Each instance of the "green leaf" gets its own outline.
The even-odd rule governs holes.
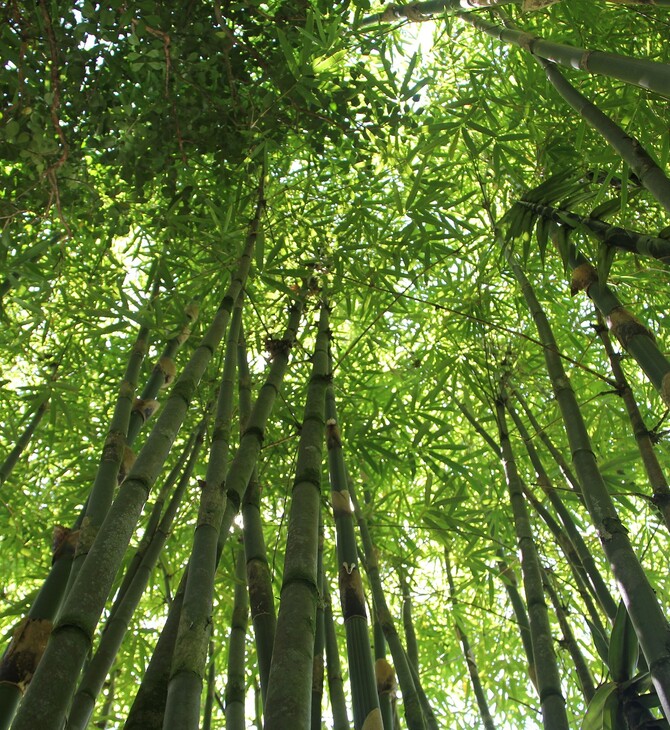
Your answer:
[[[638,640],[628,613],[622,601],[620,601],[611,634],[608,656],[608,664],[612,678],[615,682],[620,683],[630,679],[633,675],[637,664],[639,649]]]
[[[588,707],[581,726],[581,730],[615,730],[616,717],[618,704],[617,688],[617,684],[613,682],[608,682],[598,688]]]

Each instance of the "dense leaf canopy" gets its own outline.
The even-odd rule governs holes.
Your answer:
[[[197,300],[201,314],[175,360],[180,373],[215,313],[238,263],[258,199],[258,178],[265,178],[261,227],[245,292],[243,316],[255,397],[302,280],[314,277],[330,302],[334,385],[345,458],[372,532],[387,600],[401,628],[403,580],[411,589],[421,680],[441,727],[470,728],[481,722],[455,625],[467,636],[496,725],[501,728],[540,727],[540,705],[501,572],[501,558],[521,577],[510,500],[501,458],[494,405],[503,383],[513,398],[541,459],[616,599],[620,600],[592,520],[520,404],[524,403],[567,462],[572,458],[545,364],[542,342],[509,262],[519,261],[550,321],[607,486],[661,604],[668,604],[667,529],[660,517],[600,335],[594,305],[583,291],[570,296],[571,244],[590,260],[618,298],[655,336],[660,353],[665,352],[667,263],[614,248],[579,224],[531,220],[512,206],[549,180],[541,203],[663,239],[669,210],[643,185],[644,177],[558,95],[534,54],[484,33],[456,12],[439,12],[428,22],[360,23],[382,7],[308,0],[63,3],[6,3],[0,28],[1,302],[0,459],[11,452],[42,403],[49,407],[10,475],[3,472],[0,513],[3,589],[0,620],[5,638],[31,605],[49,570],[53,528],[75,523],[94,481],[121,380],[139,328],[148,326],[150,345],[139,380],[141,390],[165,344],[183,325],[186,305]],[[667,64],[670,21],[665,6],[567,0],[530,12],[516,4],[471,12],[502,28],[506,24],[554,42]],[[268,425],[258,466],[266,542],[278,601],[295,462],[318,319],[317,295],[309,298],[287,375]],[[190,553],[210,432],[169,538],[117,659],[113,698],[93,715],[121,728]],[[564,76],[667,170],[670,144],[667,96],[620,79],[587,71],[584,64],[563,69]],[[540,515],[529,508],[542,562],[598,686],[611,678],[598,650],[564,552]],[[664,398],[631,356],[621,361],[662,463],[667,456]],[[222,695],[234,582],[233,541],[228,541],[216,579],[213,637]],[[223,348],[214,351],[164,469],[172,467],[217,392]],[[577,728],[587,709],[554,611],[549,612],[570,724]],[[508,426],[521,478],[548,509],[520,434],[510,419]],[[336,593],[335,527],[324,495],[326,577]],[[255,651],[251,632],[247,640],[248,707],[253,708]],[[141,536],[156,490],[150,497],[133,545]],[[135,442],[137,452],[150,429],[150,421]],[[240,435],[235,415],[232,442]]]

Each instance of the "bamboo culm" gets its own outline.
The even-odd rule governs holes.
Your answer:
[[[541,566],[524,498],[520,479],[506,426],[504,397],[503,393],[496,399],[495,410],[499,433],[501,454],[505,471],[521,560],[524,587],[530,625],[535,670],[542,711],[544,730],[569,730],[564,697],[562,692],[559,672],[542,584]]]
[[[288,727],[309,728],[311,713],[312,677],[315,632],[316,606],[319,595],[317,580],[317,564],[323,442],[324,438],[326,387],[329,381],[328,364],[328,349],[330,333],[328,326],[329,315],[327,303],[322,302],[311,377],[308,389],[298,450],[295,479],[292,491],[280,603],[265,711],[264,730],[284,730]]]
[[[193,440],[191,451],[171,499],[152,537],[140,554],[139,562],[135,568],[131,563],[128,570],[132,577],[126,585],[122,586],[111,610],[98,645],[93,656],[86,666],[70,709],[66,729],[71,730],[85,730],[92,714],[97,696],[101,690],[106,676],[114,662],[130,624],[133,614],[139,603],[163,548],[171,531],[171,527],[199,456],[208,422],[207,415],[202,421]]]
[[[607,487],[598,468],[585,424],[574,393],[560,357],[558,347],[547,319],[526,276],[514,258],[510,254],[508,261],[521,289],[537,328],[542,342],[547,369],[562,416],[577,473],[592,521],[596,529],[648,664],[652,679],[666,716],[670,716],[670,628],[651,586],[628,538],[627,532],[618,516]]]
[[[201,486],[200,503],[189,564],[189,568],[178,633],[173,656],[164,721],[164,730],[198,730],[200,719],[200,704],[205,673],[211,629],[215,579],[218,562],[217,548],[219,541],[219,531],[226,501],[224,486],[228,464],[239,329],[242,315],[242,294],[236,303],[228,335],[221,382],[205,480]]]
[[[37,726],[44,730],[60,730],[66,710],[74,691],[84,660],[90,649],[93,635],[111,587],[150,491],[161,470],[186,414],[196,388],[213,354],[225,333],[234,303],[246,282],[263,205],[262,184],[254,222],[236,271],[214,319],[175,385],[129,475],[122,484],[91,549],[69,594],[44,655],[14,722],[14,730],[34,730]]]

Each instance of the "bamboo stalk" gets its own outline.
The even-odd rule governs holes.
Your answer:
[[[14,730],[34,730],[37,726],[43,730],[59,730],[85,658],[90,649],[92,638],[114,579],[149,493],[168,455],[200,379],[225,332],[233,305],[246,280],[263,207],[262,184],[256,214],[237,269],[214,319],[172,390],[168,400],[127,478],[122,484],[92,547],[69,594],[44,655],[15,719]]]
[[[317,569],[318,537],[325,401],[326,388],[329,380],[328,366],[329,318],[328,306],[322,302],[318,331],[313,359],[313,367],[307,394],[296,465],[296,474],[292,492],[281,596],[265,711],[264,730],[284,730],[288,727],[307,728],[310,724],[310,713],[316,608],[318,598]]]
[[[573,462],[581,483],[583,494],[593,523],[599,535],[606,555],[650,669],[652,680],[666,716],[670,714],[670,629],[657,598],[631,545],[597,465],[588,434],[580,409],[559,355],[559,351],[548,321],[527,278],[519,265],[510,255],[509,264],[521,288],[541,338],[547,368],[561,412],[573,457]]]
[[[214,642],[210,641],[209,652],[209,664],[207,674],[207,682],[204,708],[203,713],[202,730],[212,730],[212,720],[213,710],[216,692],[216,671],[215,648]]]
[[[400,583],[402,599],[402,616],[405,639],[405,643],[408,657],[416,672],[419,673],[419,660],[418,645],[412,617],[412,599],[407,578],[402,567],[399,567],[398,572]]]
[[[523,441],[536,474],[538,484],[551,503],[559,517],[565,529],[566,536],[574,550],[579,561],[583,567],[583,571],[578,571],[583,578],[585,584],[599,603],[608,618],[613,622],[617,611],[617,605],[611,595],[609,589],[595,563],[594,559],[573,519],[572,515],[564,504],[552,483],[544,467],[540,457],[524,424],[509,398],[504,402]],[[576,566],[574,559],[570,562]]]
[[[225,705],[226,730],[245,730],[246,726],[245,700],[246,692],[245,669],[245,646],[249,608],[249,598],[246,582],[246,564],[244,548],[241,544],[236,547],[235,564],[235,579],[234,600],[229,641],[227,672],[227,680],[224,693]]]
[[[96,700],[103,686],[105,679],[115,660],[127,632],[134,613],[148,584],[152,572],[171,531],[171,527],[199,456],[208,422],[208,413],[202,420],[192,442],[192,449],[175,490],[162,518],[150,540],[135,555],[140,557],[135,567],[132,561],[127,572],[132,576],[124,588],[120,589],[104,628],[100,641],[93,656],[86,666],[70,709],[66,726],[67,730],[85,730],[92,714]]]
[[[318,597],[317,603],[312,682],[311,719],[310,724],[311,730],[322,730],[322,710],[325,666],[324,661],[325,639],[325,625],[323,588],[324,576],[323,556],[324,540],[323,516],[320,512],[319,523],[319,534],[317,560],[317,575]]]
[[[375,612],[373,612],[373,639],[375,662],[375,675],[377,683],[377,691],[384,730],[393,730],[393,702],[395,698],[396,684],[395,671],[386,658],[386,642],[383,631]]]
[[[634,395],[623,370],[621,363],[621,356],[614,351],[608,330],[599,314],[596,330],[602,342],[608,357],[618,390],[628,414],[633,432],[653,494],[651,500],[658,509],[667,529],[670,530],[670,488],[657,456],[650,433],[645,425]]]
[[[527,661],[528,675],[533,685],[537,690],[537,682],[529,620],[525,604],[518,589],[518,582],[515,572],[506,560],[502,549],[497,550],[499,575],[507,593],[515,616]]]
[[[660,349],[652,333],[625,308],[608,284],[599,282],[598,273],[585,256],[570,244],[567,253],[567,261],[573,271],[571,294],[583,289],[607,321],[610,331],[614,334],[625,349],[635,360],[666,403],[670,403],[670,361]]]
[[[0,490],[11,474],[16,464],[28,445],[44,416],[49,409],[49,397],[41,401],[31,419],[17,439],[15,444],[0,465]]]
[[[542,711],[544,730],[569,730],[568,722],[553,641],[542,584],[541,566],[525,502],[520,479],[506,424],[504,394],[496,398],[495,409],[499,432],[501,454],[505,471],[519,549],[521,554],[521,562],[531,634],[535,670]]]
[[[468,636],[462,628],[454,611],[452,619],[456,635],[462,648],[463,655],[465,660],[481,718],[485,730],[495,730],[495,724],[492,717],[481,680],[477,663],[469,642]],[[445,549],[444,554],[449,590],[449,595],[454,610],[457,604],[456,592],[448,550]]]
[[[637,176],[641,184],[651,193],[667,212],[670,212],[670,180],[659,166],[637,139],[629,135],[609,117],[571,85],[564,77],[554,63],[536,56],[543,68],[548,79],[560,96],[595,130],[600,133],[603,137],[630,167]]]
[[[529,33],[514,28],[496,25],[485,20],[480,15],[472,13],[457,13],[457,16],[474,27],[490,36],[523,49],[540,59],[563,66],[609,77],[670,97],[670,68],[668,64],[596,50],[590,50],[565,44],[548,41]]]
[[[328,582],[325,577],[322,584],[324,607],[325,638],[326,664],[329,696],[333,717],[333,730],[350,730],[350,726],[344,692],[344,685],[340,661],[338,644],[333,617],[331,598]]]
[[[354,721],[354,725],[357,730],[365,725],[382,724],[368,629],[366,603],[358,557],[353,518],[353,510],[348,489],[347,478],[332,381],[326,391],[326,433],[331,491],[331,504],[336,527],[338,571],[341,603],[347,641]]]
[[[578,679],[585,702],[588,706],[595,693],[595,688],[592,676],[587,663],[578,645],[568,620],[566,612],[545,570],[543,572],[543,582],[545,590],[551,600],[563,637],[563,645],[568,649],[574,664]]]
[[[367,523],[357,499],[353,482],[349,480],[349,493],[354,506],[354,511],[358,524],[365,556],[365,566],[373,597],[376,613],[391,653],[403,700],[408,730],[427,730],[426,720],[410,665],[387,604],[383,589],[374,547]]]
[[[256,467],[254,467],[242,501],[242,509],[247,578],[252,622],[254,631],[257,661],[262,697],[266,700],[268,683],[276,626],[276,616],[271,572],[267,556],[260,509],[261,501],[261,491]],[[239,402],[241,434],[245,432],[252,412],[251,389],[251,377],[247,360],[243,328],[241,328],[238,348]]]
[[[242,295],[236,303],[228,335],[221,383],[205,481],[201,486],[200,506],[194,535],[184,599],[173,657],[163,726],[165,730],[198,730],[200,719],[200,704],[212,624],[215,579],[218,562],[217,547],[219,543],[219,532],[226,500],[224,487],[229,449],[239,329],[242,315]]]

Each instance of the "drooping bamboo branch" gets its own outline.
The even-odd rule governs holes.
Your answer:
[[[265,711],[264,730],[284,730],[288,727],[309,728],[310,714],[316,607],[319,594],[317,579],[317,565],[322,459],[325,419],[325,397],[329,376],[328,370],[329,318],[328,305],[322,301],[318,331],[313,358],[313,367],[307,394],[296,465],[296,474],[292,493],[280,604]]]
[[[536,56],[543,68],[548,79],[560,96],[594,129],[604,138],[630,167],[637,176],[641,184],[651,193],[667,212],[670,212],[670,180],[656,162],[637,139],[631,136],[568,82],[554,63]]]
[[[248,273],[264,203],[261,183],[256,214],[236,271],[214,319],[172,390],[168,400],[127,478],[123,483],[92,546],[68,597],[32,683],[16,716],[15,730],[32,730],[36,727],[59,730],[85,658],[90,649],[92,638],[114,579],[149,493],[164,464],[202,375],[225,333],[233,305],[244,285]]]
[[[501,392],[495,403],[496,420],[498,424],[501,454],[506,475],[518,544],[521,555],[524,588],[530,624],[536,679],[542,710],[544,730],[569,730],[568,722],[550,625],[543,591],[541,566],[517,468],[506,425],[504,396]]]
[[[45,397],[40,403],[36,409],[31,419],[17,439],[13,447],[0,465],[0,489],[2,488],[12,472],[16,464],[32,438],[40,423],[49,408],[49,398]]]
[[[612,225],[595,217],[585,216],[563,209],[521,199],[518,204],[551,221],[579,230],[585,231],[607,246],[623,250],[640,255],[657,259],[665,263],[670,263],[670,240],[650,235],[630,229]]]

